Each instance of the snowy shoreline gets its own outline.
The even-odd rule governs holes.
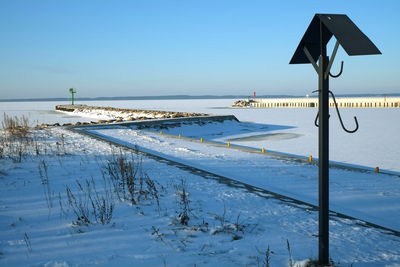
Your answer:
[[[264,147],[269,150],[298,155],[306,157],[311,155],[315,158],[318,154],[318,130],[314,125],[316,109],[294,109],[278,108],[274,109],[228,108],[235,99],[188,100],[182,99],[180,100],[140,100],[118,101],[89,101],[78,104],[86,104],[94,106],[109,106],[119,108],[172,111],[181,112],[214,114],[223,115],[233,115],[243,122],[249,122],[264,125],[276,129],[270,132],[272,135],[255,140],[232,141],[232,143],[259,148]],[[343,122],[351,128],[353,124],[352,117],[357,116],[360,127],[358,132],[354,134],[348,134],[343,131],[338,123],[336,112],[331,113],[330,126],[330,159],[334,161],[365,166],[372,168],[378,167],[382,170],[400,172],[399,158],[400,144],[397,137],[400,130],[400,124],[395,123],[400,114],[400,109],[341,109]],[[61,102],[3,102],[0,106],[0,112],[18,116],[26,115],[33,124],[49,124],[57,123],[61,124],[88,123],[98,120],[96,119],[54,111],[54,107]],[[286,139],[278,138],[285,135],[297,136],[297,138]]]
[[[34,137],[30,149],[24,150],[21,159],[17,150],[10,150],[11,156],[0,159],[0,229],[2,237],[0,244],[0,266],[83,266],[131,266],[192,266],[260,266],[269,250],[270,266],[286,266],[292,261],[304,266],[308,258],[315,259],[317,255],[317,214],[315,210],[278,200],[261,192],[251,192],[240,186],[233,187],[190,170],[113,146],[108,143],[72,132],[62,126],[31,130]],[[166,134],[181,134],[195,138],[201,137],[224,142],[225,138],[239,137],[255,133],[286,131],[291,127],[225,120],[220,122],[154,124],[145,130],[133,127],[112,125],[86,127],[86,129],[121,141],[133,147],[139,147],[227,176],[252,185],[315,203],[317,183],[315,166],[234,150],[226,146],[212,147],[205,143],[169,138]],[[396,229],[398,220],[400,197],[398,179],[381,174],[362,174],[346,170],[332,170],[332,209],[354,216],[368,219]],[[400,237],[356,221],[334,216],[331,220],[331,258],[340,266],[396,266],[400,264]],[[140,201],[122,197],[114,190],[112,180],[107,180],[108,166],[122,154],[127,155],[124,162],[135,161],[135,166],[143,166],[140,172],[151,178],[158,191],[157,200],[149,195]],[[112,216],[98,218],[90,203],[82,205],[88,209],[87,218],[80,219],[71,205],[71,192],[78,202],[88,200],[88,192],[96,192],[96,197],[103,197],[112,207]],[[189,218],[187,222],[181,216],[186,209]],[[186,197],[189,201],[187,207],[181,204]]]
[[[0,228],[2,239],[0,243],[0,266],[166,266],[190,266],[194,264],[201,266],[259,266],[269,249],[271,266],[287,266],[291,260],[303,266],[307,262],[306,258],[317,258],[317,212],[280,201],[258,192],[252,193],[243,188],[230,186],[178,167],[143,156],[136,155],[101,141],[74,133],[64,128],[52,127],[31,132],[37,136],[39,151],[35,151],[36,144],[17,162],[11,158],[1,158],[0,177]],[[335,217],[331,222],[331,257],[340,266],[395,266],[400,264],[400,238],[352,220]],[[105,167],[122,153],[144,167],[143,171],[156,182],[159,192],[160,208],[156,204],[155,199],[147,198],[133,205],[128,199],[120,200],[111,190],[111,184],[104,183]],[[68,199],[68,189],[75,195],[77,201],[85,201],[85,188],[90,186],[100,196],[105,196],[113,205],[113,213],[109,223],[97,221],[88,204],[90,224],[78,219]],[[188,225],[182,225],[179,220],[182,209],[181,200],[183,187],[189,200]],[[271,168],[278,179],[288,171],[299,174],[298,168],[289,163]],[[190,161],[204,153],[198,147],[191,151],[186,149],[173,150],[183,154]],[[221,155],[216,154],[211,160],[217,164]]]

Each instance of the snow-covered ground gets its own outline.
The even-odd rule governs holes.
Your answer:
[[[120,150],[106,143],[59,128],[36,131],[35,141],[19,163],[19,152],[11,158],[0,159],[0,266],[251,266],[264,266],[268,252],[270,266],[289,266],[291,262],[302,262],[306,258],[317,258],[317,211],[281,201],[267,194],[250,192],[245,188],[231,187],[217,180],[162,162]],[[398,266],[400,262],[400,237],[375,228],[368,227],[357,221],[332,217],[330,224],[331,232],[331,258],[341,266]],[[114,190],[107,166],[123,154],[142,166],[143,172],[154,181],[158,192],[159,207],[155,198],[148,196],[134,204],[128,199],[119,197]],[[300,166],[291,162],[285,163],[264,157],[266,173],[289,179],[293,178],[295,173],[308,175],[310,166]],[[102,225],[90,203],[92,199],[104,199],[106,204],[113,204],[112,219]],[[189,161],[203,154],[196,145],[191,151],[180,150],[177,155],[187,155]],[[91,223],[85,224],[73,210],[80,203],[83,211],[88,210],[87,216]],[[189,220],[187,225],[179,224],[179,214],[184,212],[186,206]],[[160,145],[172,141],[146,136],[147,141]],[[219,163],[218,156],[213,148],[206,155]],[[121,135],[130,133],[137,137],[133,130],[126,129]],[[188,206],[182,202],[182,195],[186,197]],[[245,160],[243,156],[235,157],[238,161]],[[233,155],[226,149],[226,158]],[[73,193],[74,198],[68,196],[68,190]]]
[[[27,146],[9,145],[2,141],[0,164],[0,266],[263,266],[269,254],[271,266],[290,266],[291,262],[317,258],[317,243],[318,225],[317,212],[312,208],[279,200],[266,193],[249,191],[246,187],[232,187],[214,177],[205,176],[198,172],[144,156],[133,155],[100,141],[71,132],[63,128],[50,128],[35,131],[35,138]],[[174,138],[158,134],[159,128],[139,130],[134,127],[121,127],[88,130],[94,134],[190,166],[205,170],[313,204],[317,198],[317,169],[315,165],[209,144]],[[242,122],[228,121],[200,126],[192,124],[163,128],[162,132],[243,145],[305,156],[317,156],[317,128],[313,125],[316,109],[226,109],[234,100],[148,100],[142,101],[107,101],[86,103],[98,106],[222,114],[233,114]],[[331,160],[372,167],[378,166],[396,173],[400,172],[397,135],[400,126],[395,123],[399,109],[342,109],[342,116],[351,129],[353,113],[360,121],[360,131],[352,135],[346,134],[341,130],[335,114],[331,115]],[[400,178],[397,176],[331,168],[331,210],[399,231],[400,211]],[[400,266],[400,238],[396,233],[375,228],[360,221],[332,216],[330,223],[331,258],[340,266]],[[85,121],[85,119],[51,111],[57,103],[0,103],[1,111],[11,115],[28,115],[32,122],[43,123]],[[118,165],[121,153],[134,162],[145,189],[153,183],[158,191],[138,190],[139,180],[133,192],[145,192],[139,201],[128,198],[129,187],[121,189],[112,177],[109,167]],[[182,225],[182,214],[187,214],[189,218],[187,225]]]

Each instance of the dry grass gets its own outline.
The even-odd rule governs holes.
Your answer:
[[[103,174],[106,180],[109,180],[114,189],[114,192],[121,201],[126,200],[130,201],[132,205],[136,205],[143,200],[154,200],[159,208],[160,204],[159,199],[159,192],[158,188],[159,184],[153,180],[144,172],[141,160],[134,161],[132,154],[129,156],[121,152],[117,154],[114,154],[104,165],[103,170]]]
[[[9,137],[20,138],[26,138],[28,135],[30,128],[29,123],[29,119],[24,115],[21,117],[14,116],[9,116],[5,113],[4,112],[3,118],[2,127],[9,136]]]
[[[113,215],[115,204],[111,193],[106,190],[101,194],[97,191],[95,183],[93,179],[84,181],[86,182],[82,184],[78,181],[76,181],[76,190],[72,190],[70,186],[66,186],[66,192],[68,200],[68,205],[72,210],[76,217],[76,219],[72,224],[79,226],[85,225],[86,226],[97,223],[105,225],[111,223]]]

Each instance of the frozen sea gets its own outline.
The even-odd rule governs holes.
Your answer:
[[[276,109],[229,108],[236,99],[201,99],[191,100],[180,99],[178,100],[134,100],[112,101],[89,101],[77,102],[77,104],[84,104],[96,106],[106,106],[124,108],[159,110],[175,111],[198,112],[213,114],[225,114],[234,115],[241,121],[251,122],[273,126],[283,126],[281,127],[270,127],[271,130],[269,134],[252,138],[238,138],[232,137],[232,143],[259,148],[304,156],[312,155],[314,159],[318,157],[318,129],[313,125],[317,109],[313,108],[305,109],[275,108]],[[371,168],[379,167],[384,170],[400,173],[400,144],[399,139],[400,125],[399,121],[400,109],[382,108],[341,108],[341,115],[347,128],[351,129],[355,127],[353,116],[357,116],[360,126],[358,131],[352,135],[342,131],[335,109],[331,109],[330,125],[330,159],[333,161],[363,166]],[[55,105],[68,103],[62,102],[0,102],[0,112],[10,115],[26,115],[33,124],[62,122],[92,121],[93,119],[67,115],[54,110]]]

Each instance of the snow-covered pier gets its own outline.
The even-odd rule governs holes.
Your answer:
[[[82,105],[57,105],[55,110],[83,117],[89,117],[98,120],[89,122],[78,122],[73,125],[70,123],[61,125],[64,126],[80,126],[103,125],[117,123],[121,123],[128,124],[134,122],[137,127],[142,128],[157,126],[163,128],[166,124],[170,127],[174,125],[189,124],[193,123],[202,124],[212,122],[220,122],[232,120],[237,121],[236,117],[232,115],[211,115],[203,113],[176,112],[170,111],[127,109],[108,107],[101,107]],[[45,124],[39,125],[41,127],[54,126],[62,126],[57,123],[52,125]]]
[[[264,98],[247,100],[239,100],[232,105],[235,107],[242,107],[244,106],[258,108],[313,108],[318,107],[318,97],[304,97],[302,98]],[[338,107],[349,108],[396,108],[400,107],[400,97],[337,97],[336,99]],[[332,97],[329,104],[331,108],[334,108],[334,103]],[[246,102],[246,105],[243,105],[244,101]]]
[[[176,118],[187,117],[202,116],[206,116],[209,114],[199,113],[177,112],[168,111],[150,110],[131,109],[108,107],[103,107],[83,105],[58,105],[54,108],[58,111],[68,112],[72,112],[78,114],[91,115],[101,117],[108,117],[111,119],[115,119],[120,121],[125,120],[131,121],[134,120],[150,119],[159,118]]]

